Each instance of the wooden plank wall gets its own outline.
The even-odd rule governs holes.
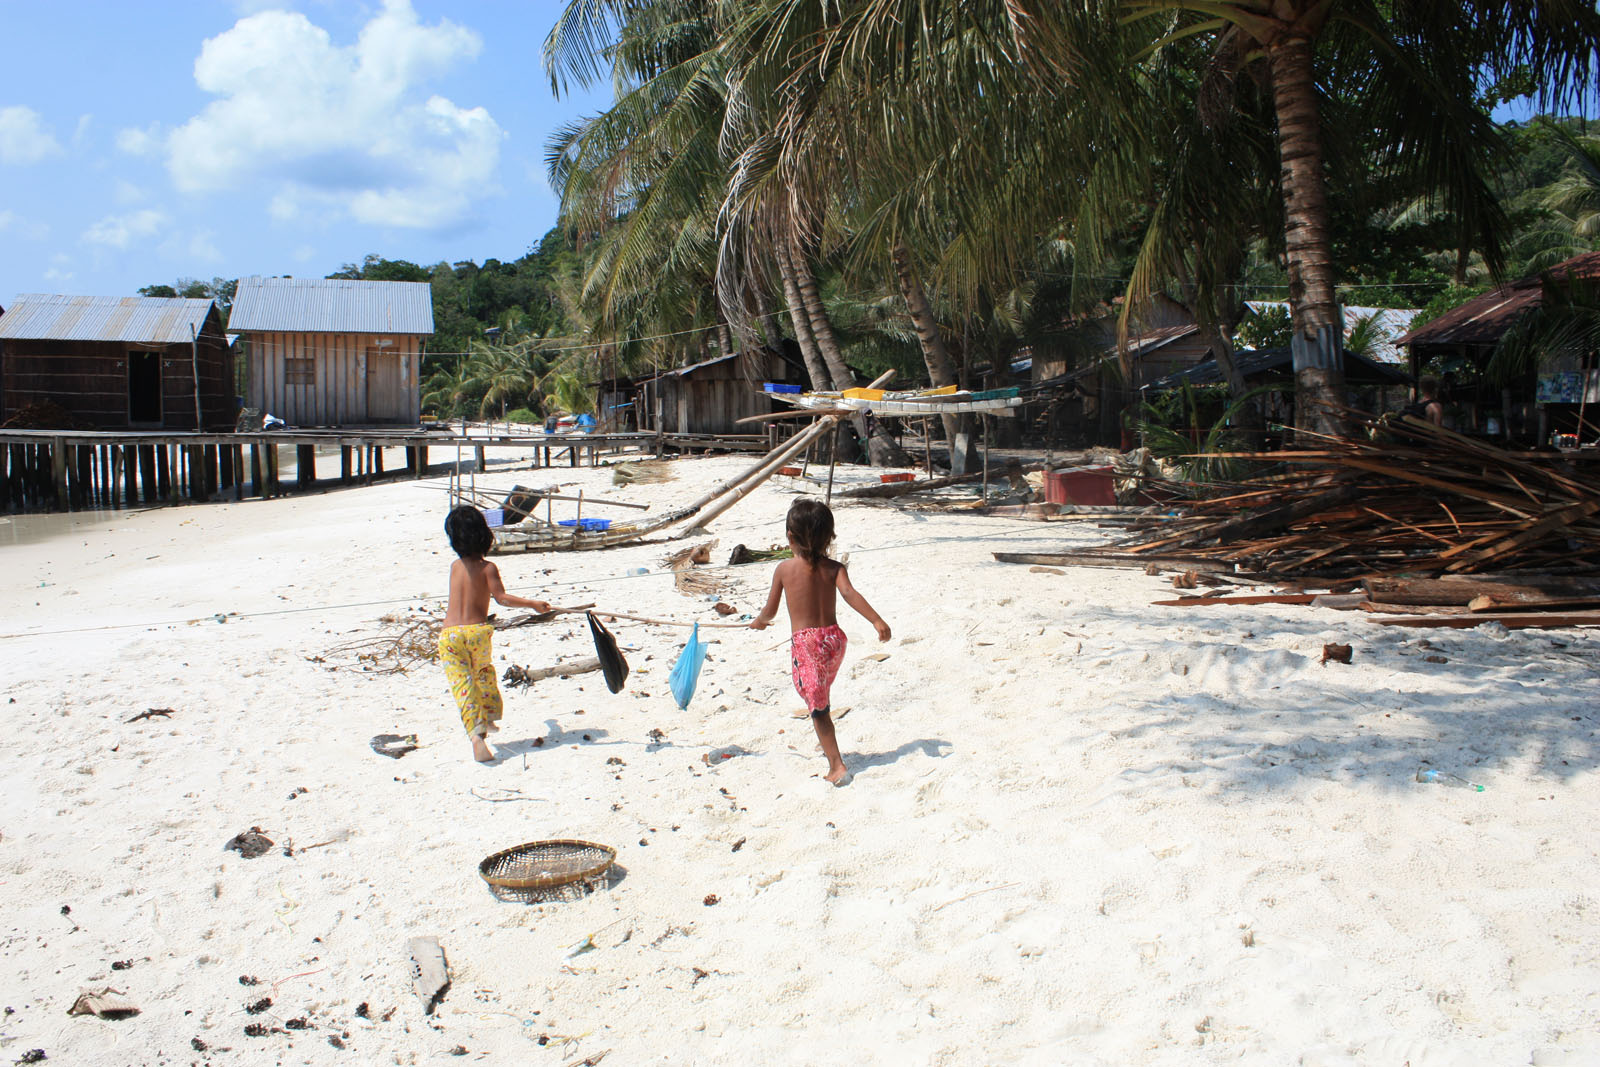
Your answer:
[[[177,430],[196,429],[193,376],[193,355],[190,343],[177,343],[157,349],[132,345],[125,342],[9,340],[0,388],[7,417],[32,404],[55,403],[69,411],[88,429],[129,429],[128,358],[129,351],[158,351],[161,356],[163,419],[160,428]],[[230,357],[220,335],[202,335],[199,344],[202,414],[208,428],[231,428],[234,420]]]
[[[249,406],[298,426],[333,426],[370,423],[367,400],[367,350],[381,340],[392,340],[395,344],[385,351],[398,352],[402,360],[400,384],[405,400],[401,418],[382,420],[415,425],[420,419],[420,385],[418,379],[423,338],[416,335],[327,334],[309,333],[247,333],[249,356]],[[310,359],[314,364],[314,381],[310,384],[288,384],[285,360]]]
[[[741,359],[700,368],[687,374],[659,379],[666,432],[717,434],[748,433],[750,428],[737,425],[737,420],[746,416],[769,413],[774,405],[760,390],[763,381],[784,381],[781,364],[769,354],[750,352],[743,355]]]

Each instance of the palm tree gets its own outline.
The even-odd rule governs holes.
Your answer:
[[[1497,272],[1503,260],[1498,237],[1505,224],[1489,186],[1490,165],[1501,145],[1476,100],[1481,79],[1530,72],[1543,102],[1572,99],[1591,73],[1600,39],[1600,18],[1593,4],[1562,0],[1492,4],[1480,2],[1379,4],[1357,0],[1119,0],[1131,19],[1149,26],[1153,47],[1195,35],[1214,43],[1217,58],[1240,72],[1261,66],[1270,84],[1276,120],[1296,374],[1301,395],[1330,406],[1343,403],[1343,379],[1338,357],[1341,331],[1331,246],[1322,116],[1328,99],[1343,96],[1372,123],[1374,156],[1387,166],[1409,174],[1432,195],[1441,199]],[[1341,428],[1330,407],[1315,421],[1324,431]]]
[[[1546,122],[1545,126],[1565,149],[1568,157],[1568,171],[1548,190],[1543,206],[1562,217],[1568,224],[1574,237],[1591,242],[1600,237],[1600,137],[1575,135],[1557,124]]]

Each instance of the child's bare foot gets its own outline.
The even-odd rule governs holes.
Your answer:
[[[848,770],[841,761],[836,767],[831,767],[825,776],[825,780],[834,785],[841,785],[848,776]]]
[[[495,759],[495,755],[489,748],[481,735],[473,735],[472,742],[474,759],[479,762],[490,762]]]

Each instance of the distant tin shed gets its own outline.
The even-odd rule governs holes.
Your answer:
[[[733,353],[665,372],[637,384],[637,402],[652,428],[669,433],[727,434],[749,431],[737,424],[739,418],[772,412],[776,406],[762,390],[765,383],[791,384],[802,380],[798,371],[784,355],[771,349],[760,348]]]
[[[249,405],[298,426],[382,424],[417,424],[420,420],[420,367],[426,339],[433,334],[432,295],[429,283],[338,279],[251,278],[239,280],[227,330],[239,336],[249,364]]]
[[[232,386],[231,357],[215,304],[205,299],[75,296],[34,294],[20,296],[0,318],[0,422],[30,407],[56,405],[65,410],[79,427],[94,429],[232,429],[236,417]]]

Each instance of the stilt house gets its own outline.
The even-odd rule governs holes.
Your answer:
[[[63,409],[74,428],[105,430],[136,429],[232,429],[236,416],[230,352],[215,304],[204,299],[22,295],[0,317],[0,422],[26,410]]]
[[[640,426],[671,433],[724,434],[753,431],[736,423],[740,418],[772,412],[778,406],[762,391],[765,383],[785,384],[802,382],[803,376],[783,354],[763,348],[729,354],[665,372],[636,384]]]
[[[241,338],[249,368],[249,406],[298,426],[340,426],[382,424],[414,425],[420,422],[420,371],[425,342],[434,333],[430,284],[419,282],[251,277],[239,281],[227,329]]]

